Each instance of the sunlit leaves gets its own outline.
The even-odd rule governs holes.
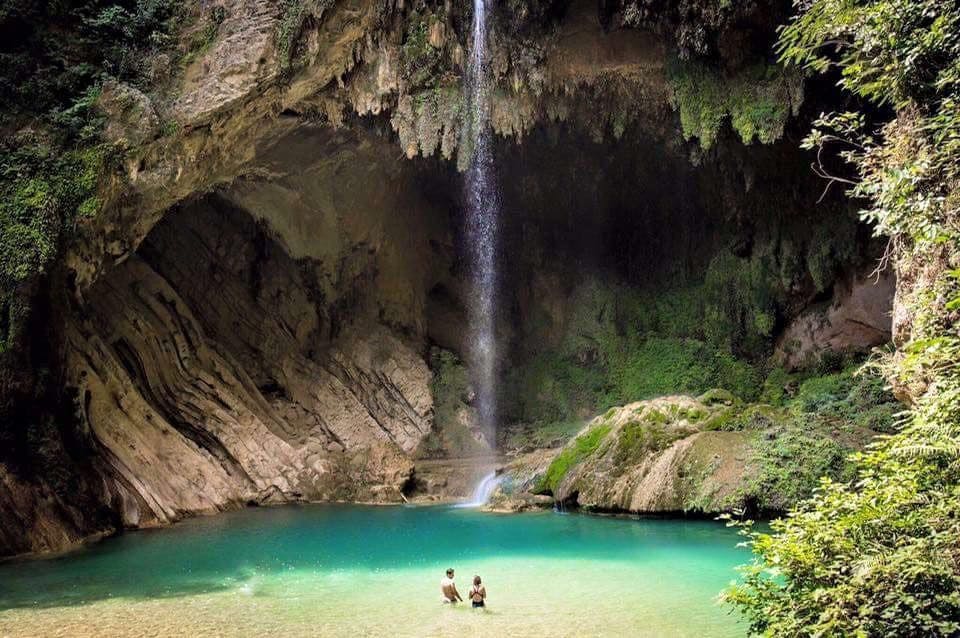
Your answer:
[[[880,440],[870,451],[857,457],[859,476],[849,484],[824,482],[816,497],[800,505],[790,516],[772,525],[772,535],[745,530],[756,559],[724,596],[746,614],[754,633],[771,636],[950,636],[960,634],[960,351],[960,212],[960,108],[960,5],[934,0],[814,0],[797,4],[799,15],[781,32],[780,51],[783,59],[817,73],[839,67],[842,87],[876,103],[894,105],[897,115],[875,131],[863,113],[826,114],[819,118],[803,146],[818,151],[816,167],[829,179],[846,182],[850,194],[870,202],[861,215],[879,234],[891,237],[892,256],[902,278],[900,308],[911,317],[909,338],[895,353],[876,364],[913,401],[898,433]],[[839,178],[823,169],[823,153],[836,154],[855,170],[855,179]]]

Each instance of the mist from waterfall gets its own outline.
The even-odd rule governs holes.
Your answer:
[[[495,325],[497,286],[498,282],[497,261],[499,198],[491,146],[489,87],[489,77],[486,67],[488,57],[486,0],[474,0],[471,50],[467,62],[466,86],[468,110],[465,142],[472,145],[469,167],[466,172],[466,200],[467,208],[466,241],[470,263],[471,292],[469,304],[469,362],[481,427],[488,436],[493,437],[495,433],[497,412],[496,399],[496,358]]]
[[[496,489],[503,480],[503,476],[498,476],[495,472],[491,472],[483,477],[474,490],[469,500],[453,506],[459,508],[478,508],[487,504]]]

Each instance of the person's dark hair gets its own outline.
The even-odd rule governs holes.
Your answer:
[[[481,579],[479,575],[475,575],[473,579],[473,584],[476,585],[480,585],[481,583]]]
[[[446,575],[449,576],[453,576],[454,572],[454,569],[452,568],[448,568],[446,571]]]

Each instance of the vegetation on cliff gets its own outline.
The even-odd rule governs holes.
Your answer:
[[[792,69],[775,65],[757,64],[746,67],[727,77],[719,71],[699,62],[677,61],[671,66],[670,75],[674,106],[679,112],[682,132],[685,139],[697,138],[704,151],[712,148],[722,124],[728,119],[743,142],[748,144],[756,140],[765,144],[772,143],[781,137],[789,115],[797,115],[803,99],[803,79],[801,74]]]
[[[4,0],[0,5],[0,30],[4,35],[0,50],[0,444],[0,457],[11,459],[33,472],[46,472],[51,482],[55,475],[68,474],[64,449],[72,446],[75,437],[61,443],[59,428],[68,428],[73,407],[62,409],[61,400],[70,405],[69,393],[57,383],[56,343],[50,343],[53,328],[44,297],[44,282],[76,227],[100,213],[103,175],[113,164],[117,153],[100,139],[105,119],[97,107],[105,83],[117,80],[144,87],[167,70],[149,55],[170,46],[172,32],[184,17],[174,0],[129,1],[39,2]],[[60,493],[81,501],[77,481],[55,481]]]
[[[675,393],[701,394],[711,388],[720,387],[747,401],[761,400],[767,375],[780,373],[772,358],[775,340],[790,313],[790,293],[805,286],[818,294],[832,289],[841,273],[859,259],[851,230],[834,221],[837,230],[831,238],[818,222],[807,227],[808,237],[796,236],[790,241],[780,240],[779,229],[772,239],[754,246],[749,256],[738,257],[723,247],[711,258],[704,272],[686,285],[643,288],[593,280],[575,292],[561,341],[553,347],[539,349],[529,360],[511,369],[508,387],[522,389],[508,396],[507,408],[514,419],[543,426],[581,421],[585,416],[640,399]],[[842,355],[808,363],[811,371],[834,372],[843,367]],[[545,320],[535,316],[528,329],[531,340],[541,339],[547,329],[536,322]]]
[[[682,59],[715,56],[721,53],[735,57],[750,55],[752,48],[763,48],[767,35],[766,29],[778,24],[782,8],[779,3],[768,0],[758,0],[754,2],[733,2],[729,0],[699,0],[682,2],[664,3],[653,0],[614,0],[601,3],[602,18],[610,21],[616,16],[623,25],[655,29],[670,38]],[[753,27],[760,33],[751,35],[749,27]],[[738,26],[744,31],[736,31]],[[749,38],[758,34],[759,38]]]
[[[120,112],[142,114],[146,100],[141,93],[161,85],[212,46],[226,10],[218,5],[205,10],[192,8],[176,0],[87,0],[69,3],[4,0],[0,4],[0,29],[5,35],[0,51],[0,237],[0,353],[14,349],[23,332],[37,278],[47,273],[65,241],[78,226],[96,217],[103,205],[104,175],[115,167],[125,148],[114,148],[104,142],[102,133],[109,120],[102,103],[106,87],[124,86],[111,96]],[[160,127],[161,133],[169,133],[177,126],[171,122]]]
[[[748,507],[753,511],[782,512],[814,493],[824,475],[841,481],[852,477],[854,467],[848,456],[868,444],[878,432],[887,432],[900,406],[876,376],[857,373],[854,365],[828,375],[814,372],[770,374],[782,391],[776,395],[769,393],[772,403],[744,403],[724,390],[712,390],[695,399],[684,396],[667,396],[613,408],[594,420],[555,456],[533,489],[562,498],[575,492],[587,498],[580,505],[630,509],[633,502],[657,509],[709,512]],[[626,499],[616,485],[622,476],[628,477],[622,489],[635,492]]]
[[[0,27],[5,35],[0,57],[0,132],[0,246],[0,352],[8,349],[19,339],[29,315],[29,281],[45,271],[58,252],[63,233],[79,221],[97,214],[101,204],[97,196],[98,180],[108,153],[98,139],[103,120],[95,107],[105,77],[129,79],[142,77],[146,73],[143,49],[162,45],[175,3],[167,1],[114,3],[96,0],[80,3],[40,3],[5,0],[0,8]]]
[[[851,185],[850,193],[869,202],[862,216],[890,240],[890,258],[897,270],[909,324],[901,327],[899,350],[876,364],[912,404],[897,432],[856,458],[857,477],[847,482],[824,480],[816,496],[773,525],[773,534],[749,533],[756,561],[744,569],[744,580],[725,595],[748,616],[753,633],[771,636],[944,636],[960,634],[960,448],[960,217],[958,213],[960,173],[960,9],[956,4],[929,0],[874,0],[855,4],[838,0],[819,0],[799,5],[800,13],[783,32],[780,45],[784,58],[819,73],[839,69],[841,87],[896,113],[879,131],[865,112],[824,115],[807,144],[822,149],[838,149],[857,174],[830,178]]]

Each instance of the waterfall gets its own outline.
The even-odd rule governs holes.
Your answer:
[[[492,494],[502,480],[503,476],[497,476],[496,472],[492,472],[483,478],[474,490],[468,502],[460,503],[455,507],[466,508],[480,507],[486,504]]]
[[[466,173],[466,203],[467,207],[466,240],[470,271],[471,292],[469,306],[468,347],[469,361],[482,431],[495,442],[496,416],[496,358],[495,325],[497,281],[497,252],[499,199],[491,147],[489,81],[486,65],[488,54],[487,43],[486,0],[474,0],[471,51],[467,61],[466,87],[468,109],[466,115],[462,148],[468,149],[470,160]]]

